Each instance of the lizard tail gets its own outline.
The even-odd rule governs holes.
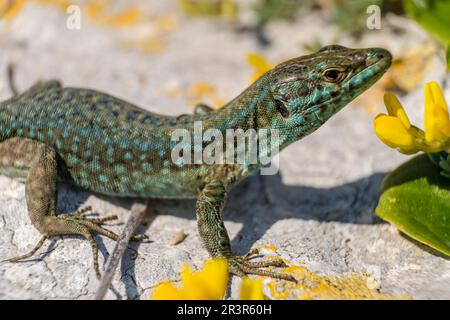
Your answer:
[[[14,63],[10,63],[8,66],[7,72],[8,74],[8,83],[10,90],[13,94],[15,96],[17,96],[19,94],[17,89],[15,85],[14,79],[15,69],[15,65]]]

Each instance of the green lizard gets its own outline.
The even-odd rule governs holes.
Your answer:
[[[193,114],[175,117],[156,114],[139,108],[115,97],[88,89],[64,88],[56,81],[38,83],[25,92],[0,103],[0,173],[26,180],[26,199],[30,220],[43,237],[31,252],[8,261],[16,261],[32,256],[49,236],[72,234],[84,236],[91,243],[96,274],[100,276],[97,245],[92,236],[93,231],[115,240],[118,236],[100,225],[111,218],[88,219],[81,210],[72,214],[56,215],[57,181],[64,181],[80,188],[107,195],[146,198],[196,198],[196,212],[199,232],[205,247],[212,257],[223,256],[229,263],[229,271],[236,275],[255,274],[295,281],[291,276],[263,269],[270,266],[284,266],[281,260],[249,261],[256,252],[252,250],[245,256],[233,256],[228,235],[221,217],[228,191],[240,181],[261,168],[261,163],[250,165],[236,163],[216,164],[191,164],[171,161],[171,153],[176,143],[171,136],[175,129],[185,129],[192,133],[195,122],[201,121],[204,129],[216,129],[223,133],[228,129],[275,129],[279,131],[280,150],[317,129],[333,115],[377,81],[391,65],[391,54],[381,48],[353,49],[335,45],[325,47],[316,53],[286,61],[267,72],[237,97],[217,111],[201,104]],[[140,240],[145,236],[135,236],[134,240]]]

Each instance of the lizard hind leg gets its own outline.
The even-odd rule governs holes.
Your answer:
[[[28,89],[25,93],[25,94],[39,92],[39,91],[43,91],[51,89],[60,88],[62,87],[61,83],[57,80],[52,80],[42,81],[42,80],[37,82]]]
[[[214,109],[206,104],[200,103],[195,106],[193,113],[194,116],[199,116],[208,114],[214,111]],[[177,120],[190,119],[192,115],[188,114],[182,114],[176,117]]]
[[[111,216],[98,219],[90,219],[85,216],[90,209],[89,207],[70,214],[56,216],[57,182],[57,169],[56,152],[53,147],[37,142],[35,150],[38,154],[34,161],[30,166],[25,188],[28,211],[29,216],[32,223],[43,236],[43,237],[36,247],[30,252],[24,255],[10,259],[8,261],[15,262],[30,257],[39,249],[47,238],[51,236],[66,235],[79,235],[85,238],[89,241],[92,250],[94,267],[97,277],[100,278],[100,272],[98,262],[98,247],[92,234],[96,232],[117,241],[118,236],[113,232],[102,227],[103,223],[117,217]],[[146,236],[137,236],[132,240],[143,240]]]

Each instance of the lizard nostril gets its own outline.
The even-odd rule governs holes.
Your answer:
[[[387,62],[391,60],[392,58],[391,54],[386,50],[379,48],[373,48],[369,53],[366,61],[366,65],[369,66],[382,60],[384,60]]]
[[[381,52],[377,52],[375,56],[378,60],[379,60],[390,57],[390,56],[389,52],[385,51]]]
[[[379,60],[384,59],[392,59],[392,57],[390,53],[386,50],[382,49],[378,48],[380,49],[376,49],[375,53],[375,57]]]

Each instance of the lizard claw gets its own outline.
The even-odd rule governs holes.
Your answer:
[[[260,268],[273,267],[278,267],[283,268],[287,267],[286,263],[281,259],[276,259],[261,261],[249,261],[259,254],[259,249],[253,249],[243,256],[233,256],[228,258],[229,269],[231,273],[240,277],[244,277],[248,274],[252,274],[257,275],[266,276],[277,279],[280,279],[297,283],[297,281],[294,277],[290,275],[271,271],[262,269]]]
[[[100,218],[89,218],[85,216],[91,211],[91,207],[87,207],[79,210],[71,214],[58,216],[56,217],[76,225],[72,228],[76,228],[82,230],[82,235],[90,242],[92,249],[93,255],[94,269],[96,273],[97,278],[101,278],[100,268],[98,262],[98,247],[96,242],[92,236],[91,232],[95,232],[99,234],[103,235],[113,240],[117,241],[118,235],[110,230],[106,229],[102,226],[105,222],[117,219],[117,215],[112,215]],[[136,241],[143,241],[149,238],[145,235],[135,235],[129,240]]]
[[[97,278],[101,277],[98,261],[98,246],[91,233],[91,232],[95,232],[105,236],[113,240],[117,240],[118,235],[102,226],[105,222],[117,219],[117,215],[113,215],[99,218],[89,218],[85,216],[91,212],[91,207],[88,206],[70,214],[61,215],[53,217],[52,218],[64,223],[69,231],[62,234],[79,234],[85,237],[91,244],[93,255],[94,268]],[[35,254],[49,236],[45,234],[31,251],[23,255],[14,257],[0,262],[15,262],[29,258]],[[143,234],[139,235],[135,235],[130,239],[133,241],[144,241],[148,240],[148,236]]]

